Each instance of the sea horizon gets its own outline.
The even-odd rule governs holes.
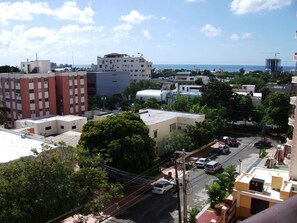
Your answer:
[[[218,70],[229,72],[239,72],[242,67],[245,71],[265,71],[265,66],[263,65],[232,65],[212,64],[153,64],[153,68],[158,69],[177,69],[194,70],[198,70],[202,71],[206,70],[215,71],[220,71]],[[297,67],[291,66],[281,66],[283,72],[284,71],[295,71]]]
[[[265,71],[265,66],[263,65],[234,65],[214,64],[153,64],[152,67],[154,69],[167,69],[182,70],[180,69],[189,70],[196,70],[205,71],[203,70],[218,71],[235,72],[239,72],[242,67],[245,71]],[[283,72],[284,71],[296,71],[296,67],[294,66],[281,66]],[[88,65],[84,64],[85,65],[77,65],[74,67],[81,68],[90,68],[91,66],[92,65]]]

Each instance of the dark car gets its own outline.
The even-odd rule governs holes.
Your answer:
[[[255,143],[254,146],[259,149],[265,149],[273,147],[272,146],[271,142],[261,141],[259,141]]]
[[[224,142],[225,144],[231,147],[238,147],[239,145],[239,143],[236,138],[225,136],[224,138],[223,136]]]
[[[218,153],[221,154],[225,155],[229,153],[230,153],[230,149],[228,145],[225,145],[221,144],[218,149]]]

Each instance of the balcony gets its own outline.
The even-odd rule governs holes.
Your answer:
[[[286,145],[292,146],[292,139],[289,139],[287,136],[286,141]]]
[[[290,117],[288,119],[288,125],[293,126],[294,128],[295,121],[294,116]]]
[[[292,96],[294,97],[290,97],[290,104],[295,105],[296,105],[297,96]]]
[[[290,83],[297,83],[297,76],[293,76],[292,78],[292,82]]]

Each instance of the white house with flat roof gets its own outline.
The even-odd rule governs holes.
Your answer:
[[[77,116],[73,115],[66,115],[64,116],[56,116],[44,118],[27,119],[19,120],[16,121],[16,128],[19,129],[24,128],[22,129],[27,129],[28,132],[40,135],[47,136],[65,133],[65,132],[70,131],[72,131],[81,132],[84,124],[88,121],[86,117]]]
[[[21,158],[22,157],[32,156],[34,155],[32,151],[32,149],[36,149],[39,153],[40,152],[42,148],[42,144],[46,143],[45,142],[45,138],[40,136],[29,135],[25,135],[19,132],[2,128],[0,128],[0,137],[1,141],[0,152],[0,163],[4,163]],[[52,147],[54,147],[53,144]]]
[[[186,113],[160,110],[150,109],[144,109],[139,112],[140,117],[149,129],[149,136],[156,141],[156,151],[158,155],[162,155],[164,152],[164,139],[170,135],[174,131],[183,130],[189,125],[195,125],[195,123],[202,123],[205,119],[205,115],[203,114]]]

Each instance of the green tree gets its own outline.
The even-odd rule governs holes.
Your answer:
[[[210,107],[215,108],[219,106],[223,106],[227,108],[229,108],[229,104],[233,94],[232,89],[230,85],[222,82],[216,81],[215,82],[211,82],[206,85],[202,86],[201,90],[202,92],[202,104],[205,105],[205,104],[209,106]]]
[[[252,100],[250,96],[247,96],[235,94],[232,99],[231,104],[231,110],[229,114],[229,120],[231,120],[234,122],[244,120],[246,126],[246,121],[252,119],[253,111],[254,113],[254,108]]]
[[[288,94],[281,92],[274,92],[270,94],[269,94],[263,104],[265,109],[264,111],[265,113],[262,122],[263,125],[267,124],[271,124],[276,126],[280,129],[284,130],[285,131],[287,130],[288,122],[288,117],[290,106],[290,98]]]
[[[103,159],[107,161],[107,164],[119,169],[134,173],[141,173],[154,166],[158,162],[155,149],[155,141],[149,137],[149,130],[141,119],[139,115],[128,112],[108,117],[104,120],[94,121],[90,121],[84,125],[81,137],[78,144],[80,161],[84,163],[84,157],[93,157],[99,154]]]
[[[215,175],[217,178],[216,182],[220,185],[223,194],[224,192],[226,197],[228,191],[228,194],[231,194],[232,192],[234,187],[234,183],[237,175],[236,168],[234,165],[229,165],[231,166],[226,167],[223,173],[220,173]]]
[[[149,99],[144,102],[143,107],[147,108],[158,109],[160,108],[160,104],[159,106],[158,102],[156,98],[151,98]]]
[[[202,78],[198,78],[195,82],[196,85],[204,85]]]
[[[219,204],[222,201],[225,195],[225,193],[222,189],[219,183],[214,181],[214,182],[209,185],[207,185],[205,186],[209,199],[210,203],[210,207],[214,209],[218,203]]]
[[[185,132],[186,136],[190,138],[191,143],[190,146],[191,150],[197,149],[202,146],[207,144],[214,138],[214,134],[213,130],[207,123],[203,122],[204,123],[196,123],[195,126],[191,125],[188,125],[185,130]]]
[[[189,223],[196,223],[196,217],[200,211],[198,208],[195,207],[191,208],[191,209],[189,213]]]
[[[185,151],[190,151],[190,138],[186,136],[182,133],[177,131],[173,131],[167,138],[165,138],[164,144],[164,148],[166,153],[172,153],[175,151],[182,151],[182,149],[185,149]]]
[[[175,99],[172,103],[169,104],[170,109],[174,111],[187,112],[191,111],[190,110],[190,101],[187,96],[181,95],[177,95]]]
[[[103,210],[104,204],[113,198],[120,197],[119,186],[108,182],[106,172],[98,168],[74,168],[76,163],[75,149],[70,147],[61,149],[61,148],[54,149],[47,151],[48,147],[44,147],[44,151],[40,153],[35,152],[35,157],[28,157],[0,165],[0,222],[25,222],[23,223],[46,222],[61,215],[65,218],[76,212],[85,213],[98,213]],[[68,216],[64,214],[69,212]]]

